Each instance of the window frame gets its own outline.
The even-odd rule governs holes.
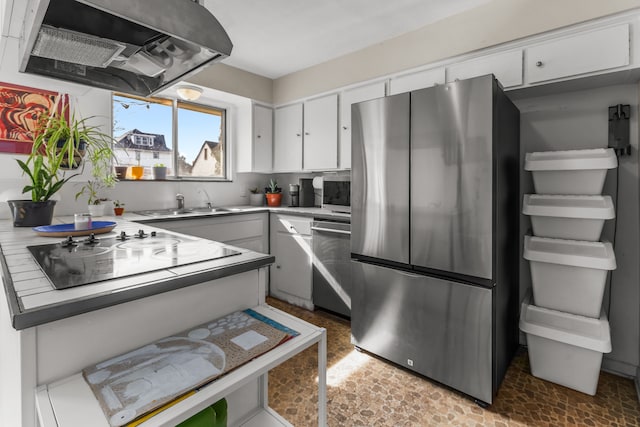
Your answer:
[[[172,142],[171,147],[173,151],[173,161],[172,174],[167,176],[167,180],[203,182],[232,182],[232,145],[229,140],[228,135],[229,135],[228,128],[230,122],[228,108],[225,107],[180,100],[166,97],[144,97],[118,92],[112,92],[111,100],[112,106],[112,120],[111,118],[112,136],[114,133],[114,119],[113,114],[114,96],[122,97],[143,102],[148,102],[171,106],[172,112]],[[214,177],[200,176],[184,176],[178,174],[179,143],[178,132],[179,127],[178,112],[181,107],[187,109],[208,114],[212,113],[221,116],[221,127],[220,138],[223,145],[224,171],[223,176]],[[130,180],[143,182],[147,180]]]

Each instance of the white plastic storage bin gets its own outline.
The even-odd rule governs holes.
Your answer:
[[[605,242],[593,242],[544,238],[539,237],[525,236],[524,253],[524,258],[530,261],[530,265],[534,302],[537,306],[579,315],[597,318],[600,314],[607,272],[616,268],[615,257],[611,243]]]
[[[584,317],[542,308],[531,304],[526,299],[522,306],[519,327],[526,335],[531,371],[533,376],[565,386],[590,395],[596,394],[603,353],[610,353],[611,347],[609,323],[604,313],[597,319]]]
[[[613,149],[595,149],[537,152],[527,153],[525,160],[525,170],[532,171],[535,191],[539,194],[590,195],[597,195],[601,194],[605,179],[607,170],[617,167],[617,159]]]
[[[544,237],[576,240],[599,241],[605,220],[614,218],[614,207],[610,196],[579,196],[545,195],[534,194],[524,196],[523,213],[530,216],[534,235],[540,237]]]

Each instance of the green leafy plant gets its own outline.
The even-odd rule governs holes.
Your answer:
[[[88,197],[88,204],[99,204],[104,201],[108,200],[101,192],[108,188],[113,188],[118,180],[111,167],[111,161],[113,157],[113,153],[110,147],[90,151],[87,156],[87,159],[93,166],[91,173],[93,179],[88,180],[88,181],[75,196],[76,201],[82,194]]]
[[[250,188],[249,191],[253,194],[259,194],[260,192],[258,187],[252,187],[254,188]]]
[[[277,181],[271,179],[268,187],[265,188],[266,193],[279,193],[283,190],[281,188],[277,186]]]
[[[43,114],[38,117],[32,149],[30,154],[26,161],[15,159],[22,170],[29,178],[31,183],[23,188],[22,193],[30,192],[32,201],[47,201],[67,182],[79,173],[66,176],[65,169],[74,169],[79,167],[85,154],[92,161],[96,159],[110,159],[114,156],[111,147],[112,138],[99,130],[97,126],[91,126],[86,123],[90,118],[79,118],[74,112],[70,112],[65,96],[58,96],[50,113]]]
[[[166,167],[165,164],[161,163],[158,163],[154,164],[154,167]]]
[[[39,153],[32,154],[26,162],[16,158],[16,160],[22,170],[31,179],[31,184],[24,186],[21,193],[26,193],[31,192],[31,200],[35,202],[43,202],[48,200],[67,182],[77,174],[65,177],[63,171],[60,175],[60,168],[56,158],[51,158]]]
[[[124,207],[125,205],[125,203],[121,202],[118,200],[114,200],[113,203],[115,208]]]

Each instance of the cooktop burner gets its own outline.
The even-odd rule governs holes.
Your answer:
[[[62,289],[179,266],[227,257],[240,254],[240,252],[224,247],[219,243],[160,232],[147,233],[140,229],[137,233],[128,235],[124,231],[115,237],[97,237],[92,234],[84,239],[69,237],[63,241],[51,244],[37,245],[27,247],[40,267],[56,289]]]

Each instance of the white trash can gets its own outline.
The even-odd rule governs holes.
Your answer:
[[[615,256],[612,245],[607,242],[593,242],[544,238],[531,236],[525,236],[524,249],[524,258],[530,261],[533,295],[533,300],[536,306],[569,313],[596,318],[600,316],[603,296],[608,271],[616,268]]]
[[[597,195],[601,194],[605,179],[607,170],[617,167],[618,163],[613,149],[600,148],[596,149],[539,152],[527,153],[525,157],[525,170],[532,172],[535,190],[537,194],[588,195]]]
[[[526,335],[531,371],[533,376],[565,386],[590,395],[596,394],[603,353],[610,353],[611,347],[609,323],[604,313],[597,319],[580,316],[542,308],[530,304],[527,298],[522,304],[519,327]]]
[[[615,215],[611,196],[551,195],[531,194],[524,196],[523,205],[523,214],[530,216],[534,235],[540,237],[576,240],[599,241],[605,220],[612,219]]]

